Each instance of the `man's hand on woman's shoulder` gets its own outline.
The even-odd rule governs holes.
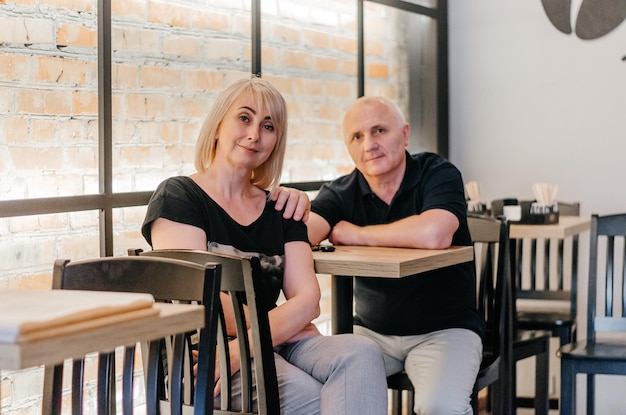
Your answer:
[[[308,220],[311,204],[308,195],[304,192],[297,189],[285,187],[276,187],[270,191],[270,199],[276,202],[275,209],[283,212],[283,218],[287,219],[291,218],[305,222]]]

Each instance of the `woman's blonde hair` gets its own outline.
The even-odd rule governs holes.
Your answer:
[[[250,93],[254,98],[260,111],[267,110],[271,118],[277,137],[275,146],[267,160],[252,172],[249,182],[263,189],[270,189],[278,185],[280,180],[286,144],[287,128],[287,112],[286,103],[283,97],[277,89],[267,81],[254,76],[250,79],[242,79],[235,82],[220,92],[204,122],[200,132],[196,146],[195,166],[198,172],[205,172],[214,159],[217,140],[217,134],[225,115],[235,101],[243,94]]]

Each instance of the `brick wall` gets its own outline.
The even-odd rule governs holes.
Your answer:
[[[235,79],[249,76],[251,65],[251,21],[249,0],[118,0],[112,2],[113,88],[114,192],[152,190],[165,177],[193,172],[193,152],[197,132],[217,92]],[[97,0],[0,0],[0,200],[98,193]],[[263,77],[273,82],[286,97],[290,112],[289,139],[283,181],[329,180],[353,168],[341,139],[341,115],[357,95],[356,60],[356,3],[352,0],[263,0],[262,5],[262,57]],[[98,255],[98,212],[74,212],[0,219],[0,289],[49,287],[53,262],[58,256],[76,259]],[[385,95],[405,105],[407,75],[402,16],[383,6],[366,4],[366,93]],[[17,372],[1,372],[0,407],[3,414],[28,414],[38,412],[41,371],[34,369]],[[116,255],[124,255],[127,247],[148,247],[138,232],[146,208],[115,209],[114,242]],[[328,298],[329,278],[322,276],[324,314],[318,322],[323,330],[328,330]]]

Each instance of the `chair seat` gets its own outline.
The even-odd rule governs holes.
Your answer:
[[[548,329],[554,326],[565,326],[570,327],[574,325],[575,321],[569,313],[553,312],[529,311],[520,312],[518,309],[517,316],[518,328],[529,328]]]
[[[387,377],[388,388],[392,389],[401,390],[413,390],[413,386],[406,373],[404,370],[401,371]]]
[[[612,362],[626,362],[626,341],[613,340],[615,341],[609,341],[597,342],[594,344],[589,344],[583,341],[570,344],[564,346],[559,349],[558,355],[563,359],[587,360],[592,361],[594,360]]]
[[[539,330],[517,330],[514,332],[513,347],[513,354],[514,352],[513,360],[516,361],[524,359],[528,357],[534,356],[540,353],[547,353],[549,350],[549,344],[552,333],[549,331]]]

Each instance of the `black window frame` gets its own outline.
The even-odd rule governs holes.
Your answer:
[[[0,218],[62,213],[92,210],[99,210],[99,222],[100,250],[101,256],[113,256],[113,209],[147,205],[152,191],[126,192],[113,192],[113,181],[112,98],[111,66],[112,61],[111,46],[111,0],[98,0],[97,8],[98,66],[98,99],[99,193],[65,197],[50,197],[0,201]],[[447,158],[449,145],[448,70],[447,0],[437,0],[437,7],[431,8],[401,0],[357,0],[357,28],[358,34],[357,67],[358,97],[363,96],[364,90],[363,7],[365,1],[376,3],[427,16],[437,20],[437,152]],[[252,51],[251,74],[262,77],[261,59],[261,11],[260,0],[252,0],[251,14],[252,26],[251,39]],[[286,186],[298,188],[305,191],[316,190],[322,182],[283,183]]]

